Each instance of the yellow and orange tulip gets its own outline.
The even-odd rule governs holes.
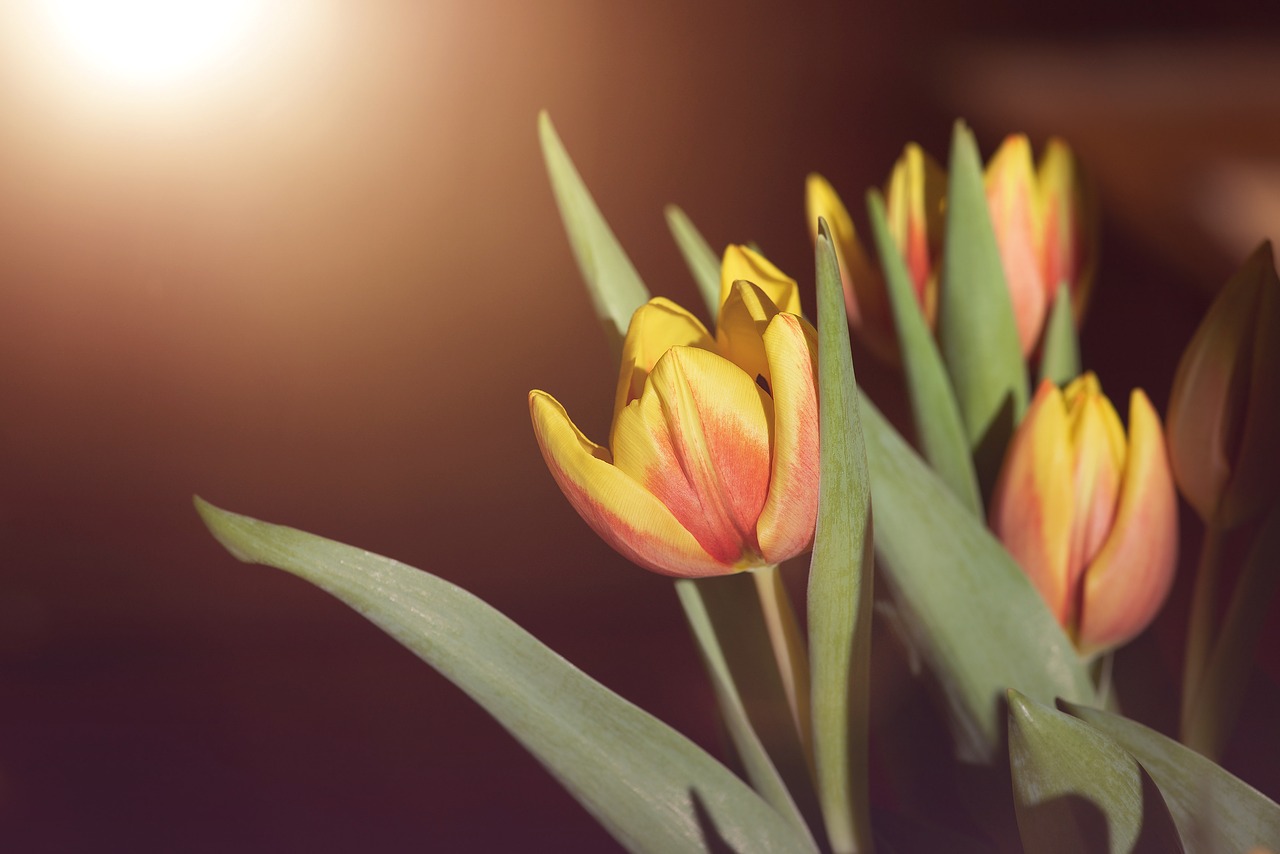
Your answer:
[[[1175,375],[1169,410],[1167,432],[1174,472],[1179,488],[1203,521],[1230,527],[1248,520],[1280,496],[1280,455],[1274,445],[1280,422],[1280,286],[1269,242],[1258,249],[1222,290],[1186,348]]]
[[[572,422],[563,407],[547,392],[531,391],[529,401],[536,437],[553,478],[586,522],[621,554],[655,573],[685,577],[718,575],[781,562],[811,547],[817,512],[819,434],[815,330],[801,316],[797,285],[763,257],[743,247],[730,247],[724,258],[721,304],[715,338],[690,312],[663,298],[652,299],[634,313],[624,342],[609,448],[592,443]]]
[[[1126,643],[1148,625],[1169,593],[1178,551],[1176,497],[1159,417],[1142,391],[1135,389],[1130,398],[1130,424],[1127,439],[1121,420],[1091,372],[1073,381],[1062,392],[1050,381],[1043,382],[1011,441],[995,489],[989,519],[992,528],[1035,585],[1082,655],[1090,656]]]
[[[1030,354],[1038,342],[1050,306],[1061,284],[1070,288],[1075,319],[1082,317],[1093,277],[1095,246],[1092,211],[1071,151],[1061,140],[1051,138],[1037,168],[1025,135],[1009,136],[989,162],[986,171],[988,206],[1000,251],[1023,354]],[[906,263],[926,324],[934,327],[938,300],[938,269],[943,237],[947,175],[941,166],[917,145],[909,144],[895,165],[888,184],[885,203],[889,229]],[[819,216],[825,218],[831,229],[841,269],[848,315],[855,334],[880,358],[897,361],[895,333],[883,276],[861,245],[848,210],[827,180],[813,173],[806,182],[806,211],[813,238]]]

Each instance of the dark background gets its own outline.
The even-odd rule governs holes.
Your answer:
[[[712,701],[669,582],[630,566],[595,538],[558,493],[532,439],[525,394],[534,386],[554,392],[589,436],[604,437],[615,377],[544,178],[534,119],[544,106],[650,289],[692,304],[695,291],[662,221],[663,204],[680,203],[715,246],[754,239],[802,283],[811,283],[812,256],[803,215],[803,176],[819,169],[840,189],[859,221],[862,190],[883,182],[903,143],[914,138],[942,159],[953,118],[967,117],[988,154],[1007,131],[1066,135],[1097,179],[1105,211],[1103,263],[1083,348],[1115,401],[1140,384],[1163,410],[1176,357],[1210,294],[1263,235],[1280,235],[1280,41],[1253,3],[1166,6],[1158,22],[1139,4],[855,3],[756,8],[727,3],[345,3],[283,4],[268,38],[217,78],[181,92],[132,94],[77,73],[19,10],[3,12],[0,75],[0,844],[9,851],[608,850],[613,843],[520,747],[456,689],[347,608],[292,576],[234,561],[201,527],[190,497],[343,540],[432,571],[479,594],[592,675],[712,749],[719,749]],[[1141,644],[1156,725],[1170,726],[1187,592],[1181,583],[1163,619]],[[1227,764],[1275,797],[1280,748],[1270,740],[1236,739]],[[1250,702],[1274,710],[1280,667],[1263,655]],[[875,383],[879,368],[859,353],[859,374]]]

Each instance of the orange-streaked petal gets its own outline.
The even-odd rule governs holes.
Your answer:
[[[1098,245],[1096,199],[1091,187],[1083,178],[1074,155],[1068,145],[1059,138],[1050,138],[1042,155],[1037,173],[1040,190],[1040,205],[1043,217],[1042,270],[1048,305],[1052,305],[1058,285],[1065,282],[1070,287],[1074,319],[1078,327],[1086,309],[1096,270]]]
[[[1083,607],[1077,637],[1077,649],[1086,656],[1127,643],[1150,623],[1169,593],[1176,565],[1178,541],[1176,496],[1159,418],[1144,393],[1137,389],[1131,395],[1129,417],[1129,445],[1119,502],[1111,535],[1085,574],[1083,581]]]
[[[767,391],[771,390],[771,374],[762,336],[770,321],[779,311],[764,291],[752,283],[738,279],[733,285],[728,297],[722,305],[717,325],[717,348],[719,353],[739,366],[749,377],[763,379]]]
[[[744,280],[754,283],[766,293],[779,310],[797,314],[801,313],[798,284],[760,254],[747,247],[735,244],[726,248],[722,261],[720,303],[722,307],[731,292],[733,281]]]
[[[851,216],[838,195],[827,180],[814,172],[806,179],[806,210],[811,237],[816,240],[818,221],[821,216],[828,223],[839,265],[848,319],[858,338],[870,348],[877,357],[892,363],[899,362],[897,342],[885,285],[879,270],[870,263],[857,235]]]
[[[714,350],[715,344],[706,328],[696,317],[679,305],[662,297],[656,297],[640,307],[632,316],[623,345],[620,374],[616,390],[613,414],[615,421],[620,411],[631,401],[640,396],[646,379],[660,357],[673,346],[692,346]]]
[[[795,315],[778,313],[769,323],[763,337],[771,374],[774,416],[772,467],[768,495],[757,525],[758,540],[764,559],[770,563],[778,563],[808,549],[812,543],[816,521],[819,473],[819,416],[817,378],[817,333],[807,321]]]
[[[686,577],[697,577],[731,573],[737,568],[715,561],[659,499],[611,463],[609,452],[586,438],[571,421],[562,406],[547,393],[535,390],[529,394],[530,411],[537,441],[552,475],[572,505],[595,532],[621,554],[643,567],[662,574]]]
[[[989,519],[990,527],[1030,578],[1060,623],[1064,624],[1071,610],[1071,593],[1067,576],[1074,501],[1071,489],[1073,458],[1070,445],[1068,416],[1061,392],[1047,379],[1040,386],[1022,422],[1011,439],[993,495]]]
[[[986,193],[1024,357],[1030,353],[1037,343],[1048,305],[1040,258],[1041,221],[1030,146],[1025,136],[1014,135],[1007,138],[988,165],[986,173]]]
[[[766,497],[770,474],[770,426],[773,417],[772,404],[761,388],[737,366],[713,352],[679,346],[668,351],[655,365],[641,397],[621,411],[614,430],[613,456],[615,465],[658,498],[716,561],[735,567],[761,564],[754,528]]]
[[[937,279],[934,263],[940,252],[945,212],[946,175],[942,167],[917,144],[909,143],[894,167],[888,185],[886,204],[887,225],[902,254],[913,281],[918,302],[928,324],[932,328],[936,319]]]

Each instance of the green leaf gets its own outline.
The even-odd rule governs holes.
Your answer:
[[[821,448],[818,515],[808,588],[813,733],[818,789],[830,843],[834,852],[869,851],[871,846],[867,780],[871,612],[873,579],[871,482],[858,410],[858,398],[838,266],[826,222],[820,219],[816,253]]]
[[[668,226],[697,284],[713,323],[717,318],[719,311],[721,264],[715,253],[682,209],[675,205],[668,205],[665,209],[665,215]]]
[[[1167,854],[1183,850],[1172,817],[1158,789],[1142,766],[1115,741],[1090,726],[1011,690],[1009,694],[1009,745],[1018,827],[1027,854],[1098,852]]]
[[[752,787],[817,848],[804,815],[792,794],[807,795],[804,804],[816,810],[804,755],[774,659],[752,578],[748,572],[714,578],[677,580],[674,584],[708,672],[727,731]],[[782,763],[781,770],[772,757]]]
[[[888,229],[883,197],[877,190],[868,192],[868,211],[895,322],[917,441],[926,460],[977,518],[983,518],[982,501],[967,438],[953,390],[937,346],[920,310],[906,265]]]
[[[566,232],[595,309],[604,324],[615,354],[620,354],[622,343],[634,311],[649,300],[649,293],[632,263],[604,219],[558,136],[546,110],[538,116],[538,129],[545,163]]]
[[[1008,439],[1028,404],[1026,373],[1010,298],[986,199],[983,172],[976,143],[970,130],[962,122],[956,122],[951,152],[938,321],[939,344],[949,371],[984,494],[988,493],[994,482]]]
[[[1006,690],[1012,687],[1046,704],[1060,696],[1090,703],[1094,697],[1091,681],[1069,641],[1031,583],[1002,546],[903,439],[864,394],[860,410],[877,510],[875,544],[880,575],[898,606],[901,622],[916,650],[936,676],[948,706],[948,719],[960,759],[990,763],[1001,751],[1004,722],[1000,709]]]
[[[1167,737],[1131,720],[1101,710],[1063,702],[1064,709],[1110,737],[1141,763],[1160,789],[1189,852],[1208,854],[1219,852],[1246,852],[1257,846],[1280,852],[1280,806],[1205,757]]]
[[[1040,379],[1049,379],[1057,385],[1063,386],[1079,375],[1081,371],[1078,337],[1073,317],[1068,283],[1062,282],[1059,286],[1049,314],[1043,339],[1040,369]]]
[[[354,608],[461,688],[517,738],[626,849],[645,852],[734,850],[771,851],[811,851],[811,846],[791,825],[738,778],[683,736],[599,684],[484,602],[448,582],[395,561],[310,534],[223,511],[197,498],[196,507],[211,532],[239,560],[277,567],[312,582]]]

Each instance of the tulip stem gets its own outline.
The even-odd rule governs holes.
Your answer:
[[[1196,747],[1192,742],[1198,740],[1195,732],[1196,705],[1200,702],[1215,702],[1213,697],[1199,697],[1200,689],[1209,655],[1216,632],[1218,591],[1224,529],[1215,515],[1206,525],[1192,595],[1182,689],[1180,740],[1189,746]]]
[[[752,572],[769,636],[792,716],[807,760],[812,763],[812,737],[810,707],[810,682],[807,653],[794,610],[777,565],[756,568]]]

